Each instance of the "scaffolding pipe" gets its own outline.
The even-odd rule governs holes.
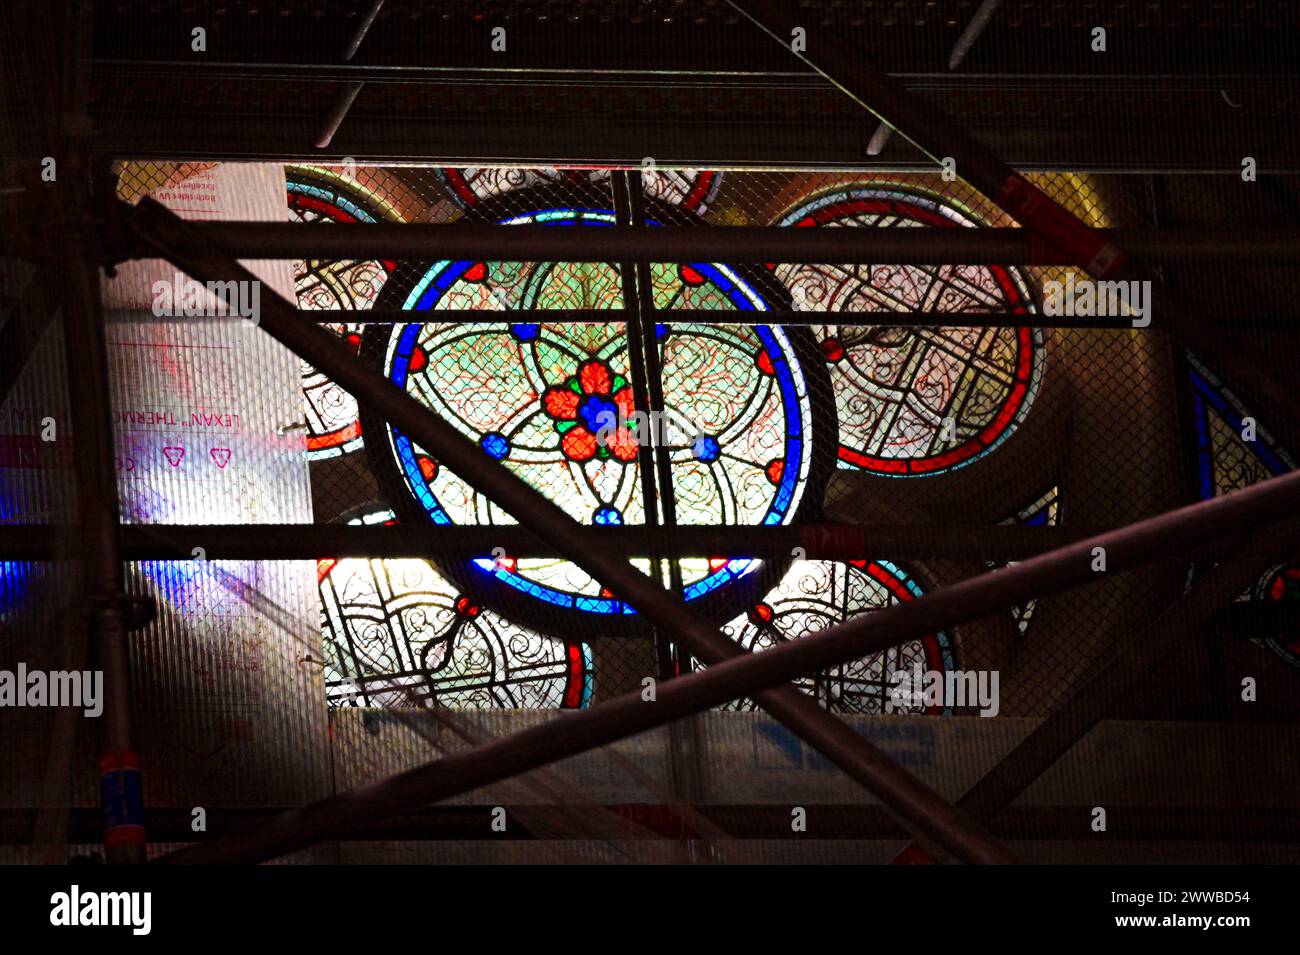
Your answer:
[[[813,264],[992,265],[1077,266],[1079,255],[1027,228],[865,229],[838,228],[722,227],[635,227],[567,228],[530,224],[507,226],[474,224],[378,223],[335,229],[308,228],[298,223],[205,221],[190,223],[197,233],[228,254],[241,259],[343,259],[372,258],[424,260],[612,262],[696,262]],[[1292,264],[1300,257],[1300,229],[1274,228],[1226,235],[1221,229],[1137,229],[1087,230],[1108,248],[1121,243],[1136,254],[1157,258]],[[155,257],[158,253],[143,242],[128,242],[114,252],[116,260]]]
[[[82,614],[72,614],[76,628],[87,630],[92,659],[103,675],[104,697],[97,779],[102,793],[105,859],[111,864],[140,864],[146,860],[140,761],[133,742],[124,568],[119,541],[119,515],[107,349],[95,253],[80,223],[90,208],[84,186],[75,179],[65,205],[67,223],[59,232],[59,252],[64,265],[63,328],[79,522]]]
[[[250,863],[263,861],[381,820],[578,754],[723,703],[969,621],[1031,599],[1044,597],[1152,561],[1176,556],[1186,549],[1235,536],[1300,509],[1300,472],[1294,472],[1227,495],[1168,512],[1013,565],[973,577],[905,603],[895,605],[757,653],[739,655],[660,685],[654,703],[646,703],[639,690],[487,743],[369,785],[291,811],[254,830],[175,852],[159,860],[170,863]],[[1095,571],[1097,552],[1106,554],[1106,572]]]
[[[328,148],[356,98],[364,85],[364,81],[350,81],[339,91],[334,104],[314,144],[317,149]],[[362,19],[345,50],[343,58],[345,62],[350,62],[356,53],[383,5],[384,0],[373,0],[369,9]]]
[[[656,321],[661,324],[707,324],[783,326],[830,325],[840,327],[885,327],[978,328],[997,327],[1076,328],[1092,330],[1099,328],[1134,328],[1132,318],[1100,317],[1048,316],[1040,312],[974,311],[952,312],[911,311],[873,311],[869,312],[808,310],[739,311],[727,309],[656,309]],[[486,309],[440,309],[427,312],[397,309],[301,309],[303,319],[321,324],[388,324],[426,321],[480,323],[508,321],[514,323],[606,324],[627,322],[627,312],[622,309]],[[1253,323],[1248,320],[1234,322],[1237,328]]]
[[[749,654],[689,610],[684,602],[635,569],[621,552],[609,547],[582,545],[573,532],[579,525],[555,504],[488,456],[473,442],[403,390],[370,369],[335,335],[299,318],[296,310],[272,290],[263,290],[260,327],[437,456],[441,462],[533,530],[655,625],[665,628],[709,666]],[[759,693],[756,700],[776,718],[895,810],[918,837],[933,842],[967,862],[1010,863],[1018,860],[982,827],[973,825],[939,795],[795,687],[786,686]],[[259,282],[254,275],[212,246],[202,233],[148,196],[137,207],[120,209],[126,226],[161,255],[199,281]],[[583,231],[560,228],[559,233]]]
[[[1103,528],[971,524],[891,525],[803,524],[778,526],[678,525],[670,530],[636,525],[574,528],[575,541],[643,558],[747,558],[789,560],[794,547],[801,548],[807,559],[856,560],[883,557],[904,560],[962,559],[1002,561],[1023,559],[1099,533]],[[124,560],[190,560],[194,546],[202,545],[207,560],[314,560],[322,558],[484,558],[499,546],[512,558],[555,558],[560,550],[520,525],[445,525],[423,524],[272,524],[174,525],[128,524],[119,527]],[[0,556],[8,560],[42,561],[57,558],[56,543],[74,529],[64,525],[0,525]]]
[[[1167,658],[1188,635],[1204,631],[1214,617],[1257,580],[1259,575],[1274,561],[1285,558],[1300,532],[1300,525],[1294,520],[1288,522],[1289,534],[1280,526],[1258,531],[1247,543],[1240,545],[1138,635],[1120,645],[1075,686],[1066,700],[958,800],[957,805],[986,822],[1007,806],[1127,698],[1131,698],[1134,685]],[[893,861],[911,864],[927,860],[921,848],[913,844],[904,849]]]
[[[315,149],[324,149],[330,146],[334,137],[365,84],[361,82],[350,82],[340,90],[314,142]]]
[[[998,8],[1001,4],[1001,0],[985,0],[962,32],[952,50],[948,62],[949,71],[956,70],[994,16]]]

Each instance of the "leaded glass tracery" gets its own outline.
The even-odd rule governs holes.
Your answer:
[[[1294,462],[1257,423],[1253,423],[1254,441],[1247,441],[1245,419],[1251,417],[1237,398],[1203,365],[1194,357],[1189,355],[1189,372],[1192,389],[1192,412],[1196,433],[1198,489],[1201,497],[1207,499],[1245,487],[1265,478],[1282,474],[1295,468]]]
[[[449,194],[462,206],[468,208],[510,192],[553,183],[567,183],[581,185],[606,183],[610,181],[610,170],[560,169],[550,167],[530,168],[473,167],[461,169],[450,168],[438,170],[438,175]],[[716,195],[723,177],[722,172],[687,169],[678,170],[646,167],[640,171],[642,188],[649,199],[678,207],[687,212],[704,214]]]
[[[839,413],[841,466],[862,468],[885,476],[930,475],[970,464],[1002,443],[1024,419],[1038,391],[1045,362],[1045,337],[1033,328],[979,328],[853,327],[829,325],[813,327],[832,378]],[[1033,302],[1020,271],[997,266],[817,265],[780,265],[775,274],[789,288],[795,308],[834,311],[1003,311],[1030,314]],[[832,191],[806,200],[779,218],[779,225],[796,227],[943,228],[976,226],[975,220],[943,199],[913,191],[868,185]]]
[[[643,523],[644,517],[635,439],[643,425],[623,426],[634,412],[625,327],[618,323],[591,325],[478,321],[377,327],[367,334],[365,352],[390,377],[579,520],[591,524]],[[812,393],[826,383],[809,384],[797,343],[803,332],[768,326],[672,324],[656,328],[665,403],[664,445],[671,467],[678,523],[783,524],[820,496],[809,484],[816,456],[829,454],[832,422],[814,419]],[[391,284],[383,295],[396,307],[415,311],[478,308],[483,319],[513,308],[613,308],[621,306],[621,282],[613,264],[434,262],[414,282]],[[507,558],[445,568],[466,588],[543,626],[555,624],[555,609],[619,617],[634,613],[572,564],[557,560]],[[395,429],[386,429],[387,442],[369,445],[382,484],[405,518],[447,523],[510,523],[512,519]],[[655,297],[662,307],[762,311],[779,289],[754,271],[707,263],[653,267]],[[710,560],[704,556],[679,562],[686,600],[707,599],[762,568],[758,560]],[[614,219],[609,210],[545,208],[504,218],[501,224],[608,226]],[[619,424],[604,448],[595,439],[601,420]]]
[[[369,223],[400,218],[382,200],[348,181],[325,170],[290,167],[286,169],[289,211],[295,221],[319,224]],[[295,289],[299,308],[306,310],[359,310],[373,307],[374,301],[396,265],[391,261],[365,260],[299,260],[294,263]],[[309,364],[303,363],[303,385],[307,408],[307,446],[309,459],[322,459],[352,452],[361,447],[362,439],[356,399]],[[359,349],[362,325],[353,323],[333,323],[323,326],[344,338],[352,348]]]
[[[925,474],[960,466],[994,448],[1024,417],[1043,371],[1043,338],[1029,329],[960,330],[842,329],[678,323],[655,326],[669,423],[665,439],[679,524],[789,523],[817,508],[839,428],[839,463],[895,474]],[[375,366],[584,523],[603,525],[644,522],[637,444],[647,429],[636,417],[625,326],[508,322],[514,309],[612,309],[622,307],[622,278],[614,264],[440,261],[397,271],[391,263],[302,263],[300,292],[320,307],[475,311],[474,321],[338,326]],[[357,608],[373,607],[394,575],[417,590],[420,618],[405,637],[384,638],[382,626],[362,623],[361,656],[337,667],[337,686],[387,703],[418,696],[422,673],[443,673],[447,635],[459,624],[455,603],[426,604],[420,580],[429,575],[481,615],[490,607],[533,631],[564,632],[566,614],[596,614],[602,628],[634,628],[635,614],[571,563],[508,555],[471,561],[339,562]],[[650,266],[657,308],[759,311],[796,306],[838,309],[1031,310],[1021,276],[1003,269],[740,268],[707,262]],[[364,444],[381,491],[405,522],[504,524],[514,521],[400,432],[362,414],[346,433],[355,404],[336,412],[348,450]],[[575,183],[602,183],[607,171],[443,170],[443,183],[480,222],[598,227],[615,223],[611,209],[574,206]],[[885,227],[972,225],[974,221],[935,197],[869,188],[813,198],[786,224]],[[712,619],[724,621],[790,581],[789,563],[701,557],[678,563],[685,596]],[[951,646],[942,635],[905,647],[896,660],[859,661],[808,685],[846,709],[869,707],[873,675],[918,660],[951,667]],[[289,197],[297,215],[332,222],[373,221],[388,211],[339,178],[306,179]],[[920,591],[909,576],[891,564],[841,564],[826,582],[866,609]],[[655,188],[675,207],[700,212],[717,189],[717,177],[676,174],[644,178],[650,224],[670,219],[670,210],[652,200]],[[516,705],[491,679],[474,689],[483,705]],[[370,673],[417,689],[363,690]],[[945,414],[956,420],[952,441],[940,432]],[[499,670],[511,660],[481,651],[496,663],[475,672]],[[525,705],[556,705],[551,689]],[[595,440],[605,422],[614,422],[610,441]],[[330,638],[337,643],[346,630],[335,619]],[[816,616],[806,607],[785,618]]]
[[[750,651],[762,651],[786,640],[797,639],[873,611],[917,598],[924,592],[915,579],[900,566],[886,561],[837,561],[803,560],[794,562],[778,584],[744,614],[725,624],[722,632]],[[941,632],[843,664],[813,677],[799,679],[793,682],[829,709],[850,713],[879,713],[894,712],[939,714],[951,712],[950,708],[931,706],[904,698],[901,702],[890,692],[900,685],[895,674],[922,671],[946,672],[956,668],[955,650],[948,636]],[[753,701],[739,700],[724,709],[753,709]]]
[[[326,653],[325,685],[331,705],[420,706],[432,704],[455,708],[576,708],[588,705],[593,689],[592,655],[589,646],[543,634],[503,618],[460,591],[424,559],[343,559],[319,560],[318,575]],[[388,519],[390,514],[368,514],[365,524]]]

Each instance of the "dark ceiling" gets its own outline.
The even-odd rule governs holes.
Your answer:
[[[326,155],[376,160],[636,163],[648,155],[665,164],[932,167],[899,136],[877,158],[866,155],[875,120],[723,1],[603,0],[536,3],[386,1],[353,61],[344,66],[343,54],[369,0],[121,1],[94,4],[83,46],[92,121],[102,147],[115,154],[162,158],[259,158],[320,156],[312,146],[325,116],[349,81],[366,82]],[[1300,170],[1294,130],[1300,120],[1299,9],[1292,3],[1005,1],[958,69],[947,70],[948,53],[980,4],[975,0],[877,0],[806,4],[813,61],[819,29],[848,42],[955,117],[1011,163],[1028,168],[1213,171],[1236,166],[1244,153],[1257,156],[1265,170]],[[7,31],[11,73],[31,83],[46,65],[20,30]],[[506,27],[507,52],[491,51],[491,30]],[[1094,26],[1107,28],[1106,53],[1091,50]],[[206,29],[206,52],[190,49],[195,27]],[[23,109],[22,89],[10,89],[11,111]]]

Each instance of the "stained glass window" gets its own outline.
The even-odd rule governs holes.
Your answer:
[[[666,402],[663,424],[635,420],[625,328],[614,323],[583,326],[478,321],[397,326],[339,325],[333,329],[401,383],[577,517],[592,524],[638,523],[644,519],[635,438],[653,426],[671,458],[679,522],[786,523],[821,494],[808,480],[816,454],[829,466],[834,422],[813,442],[812,391],[829,387],[819,366],[809,386],[794,342],[810,355],[811,337],[770,327],[677,324],[656,327]],[[633,614],[570,564],[505,558],[499,561],[326,560],[319,568],[331,701],[400,706],[431,695],[447,706],[575,706],[590,698],[592,663],[589,647],[545,636],[528,622],[564,633],[562,613],[587,612],[619,621]],[[620,274],[609,264],[446,262],[398,270],[391,261],[299,262],[297,273],[300,305],[305,308],[475,309],[475,320],[516,308],[616,308],[622,305]],[[364,446],[382,491],[405,520],[507,524],[511,520],[398,432],[372,420],[367,428],[349,395],[305,368],[312,457],[316,461]],[[614,222],[610,210],[566,207],[548,184],[588,174],[548,171],[519,175],[446,170],[442,181],[480,221],[601,226]],[[761,310],[784,306],[781,287],[767,275],[722,265],[654,266],[652,291],[660,308]],[[371,222],[395,217],[390,206],[355,182],[317,169],[289,168],[289,206],[295,218],[315,223]],[[712,560],[705,556],[679,565],[689,595],[723,620],[780,572],[751,560]],[[646,176],[648,200],[661,220],[670,211],[656,197],[688,212],[702,212],[718,188],[719,175],[673,172]],[[618,423],[612,442],[595,440],[607,413]],[[708,599],[729,590],[723,605]]]
[[[843,562],[806,560],[793,563],[778,585],[745,612],[725,625],[723,632],[750,651],[762,651],[784,641],[814,633],[866,613],[914,599],[924,593],[915,579],[900,566],[886,561],[859,561]],[[898,684],[895,674],[922,671],[948,672],[957,666],[952,641],[943,633],[935,633],[794,682],[828,708],[845,713],[903,712],[937,714],[951,712],[948,708],[903,700],[901,706],[890,694]],[[727,709],[753,709],[753,701],[743,700],[723,707]]]
[[[372,223],[384,220],[396,221],[401,218],[384,201],[355,184],[324,170],[290,167],[286,168],[289,212],[296,221],[315,223]],[[370,308],[395,266],[395,262],[370,260],[312,260],[294,262],[295,288],[299,309],[357,310]],[[356,400],[325,375],[303,363],[303,385],[307,403],[307,443],[309,459],[331,458],[361,448],[361,428]],[[361,324],[336,323],[325,326],[345,339],[353,348],[360,348]]]
[[[1026,416],[1044,371],[1044,340],[1034,330],[801,327],[675,322],[654,327],[664,402],[661,422],[639,413],[625,325],[509,320],[511,310],[620,309],[624,282],[613,263],[437,261],[422,264],[356,261],[299,263],[298,292],[303,308],[474,311],[473,320],[336,326],[361,356],[579,521],[591,525],[645,523],[640,444],[654,435],[668,463],[678,524],[789,524],[815,516],[833,463],[898,476],[937,473],[965,465],[998,446]],[[430,694],[453,705],[570,706],[590,696],[591,658],[587,647],[543,634],[573,632],[576,619],[607,633],[645,634],[634,612],[567,560],[499,555],[475,559],[322,561],[321,588],[332,700],[400,705]],[[699,262],[649,267],[656,308],[760,312],[793,307],[841,310],[1032,311],[1027,286],[1017,271],[992,267],[737,266]],[[889,562],[796,562],[701,556],[679,560],[673,575],[700,613],[733,629],[750,648],[915,596],[921,590],[910,574]],[[313,458],[362,448],[383,500],[401,522],[509,525],[513,519],[399,430],[362,410],[341,389],[306,369]],[[575,195],[602,192],[608,170],[445,169],[436,173],[448,197],[479,222],[599,228],[616,222],[609,207],[574,203]],[[893,186],[864,185],[811,197],[780,218],[798,227],[969,227],[977,220],[945,199]],[[938,634],[808,680],[805,686],[828,705],[851,712],[883,711],[890,673],[922,661],[929,670],[953,667],[953,645]],[[294,216],[310,222],[351,223],[395,218],[390,205],[355,182],[312,169],[292,168],[288,196]],[[650,225],[671,220],[676,210],[700,214],[717,198],[719,174],[651,169],[643,177]],[[1018,610],[1022,630],[1034,610]],[[1035,504],[1055,514],[1055,499]]]
[[[1267,601],[1300,601],[1300,563],[1275,565],[1262,576],[1251,594],[1252,599]],[[1284,629],[1255,636],[1258,640],[1293,666],[1300,667],[1300,631]]]
[[[1189,371],[1192,388],[1192,411],[1196,432],[1198,491],[1204,500],[1248,486],[1268,477],[1282,474],[1295,468],[1294,462],[1258,424],[1254,424],[1255,440],[1246,441],[1247,430],[1244,419],[1250,417],[1236,397],[1222,385],[1212,373],[1194,357],[1189,356]]]
[[[509,621],[460,591],[424,559],[323,559],[317,564],[326,652],[326,691],[332,705],[413,706],[432,702],[451,708],[577,708],[587,706],[593,691],[592,655],[588,645],[548,636]],[[357,520],[368,524],[391,519],[390,514],[378,513]]]
[[[827,325],[814,328],[833,383],[840,421],[839,464],[889,476],[934,474],[969,464],[998,446],[1023,421],[1038,391],[1045,363],[1045,338],[1033,328],[977,328],[855,327]],[[1032,300],[1020,271],[996,266],[818,265],[783,265],[775,271],[790,290],[795,308],[840,311],[1032,312]],[[779,224],[793,227],[944,228],[977,226],[973,217],[944,199],[898,188],[866,185],[829,192],[804,201],[779,218]]]
[[[636,420],[624,326],[479,321],[378,326],[367,332],[364,352],[394,381],[472,438],[492,457],[542,491],[578,521],[590,524],[644,523],[636,434],[647,424]],[[671,464],[677,521],[681,524],[785,524],[820,499],[809,478],[828,466],[834,422],[813,414],[813,394],[828,388],[820,362],[814,362],[812,383],[802,360],[814,347],[804,331],[770,326],[681,324],[656,327],[665,401],[662,440]],[[419,311],[478,308],[482,318],[514,308],[616,308],[622,301],[618,269],[608,264],[439,261],[411,280],[389,282],[380,297],[384,306]],[[449,577],[490,603],[546,628],[564,620],[556,611],[598,614],[617,619],[633,612],[568,561],[506,558],[445,567]],[[398,431],[376,420],[388,440],[369,444],[381,484],[403,518],[448,523],[511,523],[511,518]],[[654,296],[660,308],[765,311],[781,292],[761,271],[707,263],[653,267]],[[743,592],[762,585],[759,560],[711,560],[704,556],[679,562],[686,600],[699,600],[722,620],[748,599]],[[506,216],[500,223],[601,227],[614,223],[611,210],[543,207],[534,212]],[[604,420],[620,425],[604,447],[595,438]],[[751,586],[718,601],[737,581],[749,577]]]
[[[1295,469],[1294,461],[1255,420],[1236,396],[1199,360],[1188,355],[1197,456],[1198,491],[1203,499],[1209,499]],[[1300,598],[1300,562],[1272,567],[1241,600],[1294,600]],[[1292,665],[1300,666],[1300,631],[1251,634],[1251,638],[1266,646]]]
[[[446,189],[456,202],[466,208],[477,206],[482,202],[514,191],[550,183],[567,182],[581,185],[609,182],[610,170],[564,170],[546,167],[531,169],[489,167],[485,168],[443,169],[438,174]],[[641,171],[642,188],[649,199],[670,204],[690,213],[704,214],[716,195],[722,180],[722,172],[687,169],[679,170],[647,168]]]

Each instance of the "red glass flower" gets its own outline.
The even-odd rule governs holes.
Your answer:
[[[622,462],[635,461],[638,451],[633,394],[630,383],[621,375],[613,373],[608,364],[598,360],[589,360],[580,366],[576,375],[570,377],[564,384],[548,388],[542,396],[544,410],[556,423],[557,430],[562,434],[561,449],[570,460],[581,462],[593,458],[608,459],[611,455]]]

